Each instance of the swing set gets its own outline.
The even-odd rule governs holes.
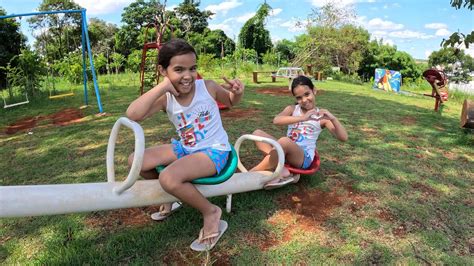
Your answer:
[[[87,74],[87,66],[86,52],[89,59],[90,68],[92,75],[93,83],[98,106],[100,114],[104,112],[103,111],[101,100],[100,93],[95,70],[89,36],[88,31],[86,13],[86,9],[81,9],[79,10],[69,10],[47,11],[29,13],[19,14],[15,14],[0,16],[0,19],[17,18],[17,17],[21,19],[23,17],[44,15],[57,14],[71,14],[76,13],[81,14],[81,38],[82,60],[83,83],[84,91],[84,100],[86,107],[88,104]],[[50,99],[60,98],[73,95],[73,92],[70,92],[63,94],[54,95],[55,91],[56,91],[53,83],[53,91],[50,90]],[[9,107],[17,106],[17,105],[29,103],[28,99],[26,101],[19,103],[14,104],[10,104]],[[54,78],[49,81],[54,83]],[[4,108],[7,108],[4,104]],[[4,101],[5,104],[5,98]]]

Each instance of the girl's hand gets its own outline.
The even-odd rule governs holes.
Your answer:
[[[222,87],[223,87],[229,91],[236,95],[241,95],[243,92],[245,87],[243,83],[240,80],[236,79],[232,80],[228,80],[226,77],[222,77],[222,79],[227,83],[222,85]]]
[[[165,76],[163,80],[163,84],[165,85],[165,92],[169,92],[173,95],[177,97],[178,95],[179,97],[179,93],[168,78]]]
[[[317,109],[312,109],[306,112],[303,116],[304,121],[313,120],[318,121],[321,117],[319,115],[319,108]]]
[[[318,107],[319,113],[318,111],[320,118],[317,120],[322,119],[326,119],[332,121],[336,118],[333,114],[332,114],[326,109],[319,109]]]

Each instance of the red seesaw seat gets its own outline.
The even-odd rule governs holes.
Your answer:
[[[305,169],[295,168],[287,164],[285,164],[285,166],[290,172],[294,174],[309,175],[313,174],[319,170],[320,166],[320,158],[318,153],[316,149],[315,151],[315,155],[313,160],[309,168]]]

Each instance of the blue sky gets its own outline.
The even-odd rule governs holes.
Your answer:
[[[439,43],[454,31],[471,32],[474,28],[474,12],[467,9],[456,10],[449,5],[450,0],[396,0],[392,1],[380,0],[337,0],[341,6],[351,6],[355,9],[357,16],[356,23],[369,31],[373,38],[383,38],[384,42],[397,46],[398,50],[407,52],[417,59],[427,59],[430,53],[440,49]],[[273,13],[267,21],[267,28],[270,32],[273,41],[284,39],[293,40],[294,36],[304,33],[304,29],[295,27],[296,21],[304,21],[311,12],[311,8],[321,7],[327,0],[268,0],[267,2],[273,9]],[[242,26],[256,11],[263,0],[201,0],[200,9],[212,10],[215,14],[209,22],[210,29],[222,29],[231,39],[236,39]],[[88,18],[95,17],[119,25],[123,8],[129,5],[134,0],[76,0],[74,1],[87,9]],[[42,1],[38,0],[0,0],[0,6],[7,10],[8,14],[33,12]],[[178,5],[182,0],[167,0],[168,9]],[[466,52],[474,56],[474,49],[472,48]]]

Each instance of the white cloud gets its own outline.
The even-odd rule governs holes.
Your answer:
[[[445,37],[451,34],[451,32],[446,29],[442,28],[440,29],[438,29],[435,34],[437,36]]]
[[[208,10],[216,14],[216,15],[221,13],[224,15],[226,15],[228,11],[241,5],[242,5],[242,2],[240,2],[237,0],[229,0],[220,3],[216,5],[210,5],[203,9]]]
[[[270,13],[270,16],[276,16],[282,12],[283,10],[280,8],[274,8],[276,9],[272,9]]]
[[[461,47],[462,51],[463,49],[466,55],[467,54],[474,58],[474,47],[472,46],[471,45],[469,49],[466,49],[464,43],[463,43]]]
[[[425,58],[428,58],[431,54],[433,51],[431,50],[425,50],[424,55],[425,53]]]
[[[170,5],[172,6],[168,6],[167,5],[166,10],[171,11],[178,7],[178,5]]]
[[[333,3],[339,6],[345,6],[354,4],[357,1],[355,0],[340,0],[336,3],[335,1],[325,0],[310,0],[309,2],[315,7],[321,7],[328,3]]]
[[[235,34],[235,33],[231,26],[225,22],[218,24],[209,24],[208,27],[212,30],[220,29],[220,30],[224,31],[224,32],[229,38],[233,38]]]
[[[74,2],[87,9],[88,14],[91,15],[108,14],[112,13],[119,12],[125,7],[127,6],[135,0],[103,0],[99,1],[91,0],[74,0]]]
[[[301,32],[305,31],[305,26],[303,25],[298,25],[298,23],[299,21],[293,18],[293,19],[287,21],[279,25],[282,27],[287,28],[288,31],[291,32]]]
[[[432,29],[446,29],[447,27],[447,25],[443,23],[428,23],[430,24],[425,24],[425,28]]]
[[[249,12],[251,13],[247,13],[240,16],[234,19],[238,22],[244,23],[251,18],[257,13],[254,12]]]
[[[390,38],[391,37],[405,39],[427,39],[434,38],[432,37],[434,36],[425,34],[425,33],[408,30],[403,30],[405,31],[396,31],[389,33]]]
[[[367,24],[367,27],[370,29],[385,30],[400,30],[404,28],[404,25],[402,24],[398,24],[391,21],[380,19],[382,18],[373,18],[375,19],[371,19]]]

